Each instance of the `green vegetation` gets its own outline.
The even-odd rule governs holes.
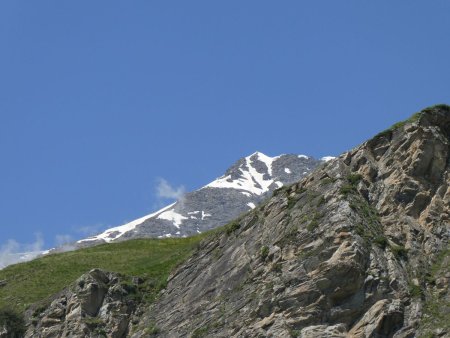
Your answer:
[[[401,127],[402,127],[408,123],[412,123],[418,121],[420,117],[422,114],[422,112],[418,112],[414,114],[409,118],[407,119],[396,123],[391,126],[388,130],[391,131],[395,130]]]
[[[428,293],[426,302],[424,306],[423,314],[421,322],[419,326],[420,337],[435,337],[434,329],[441,328],[445,330],[450,330],[450,320],[449,322],[450,304],[449,299],[441,294],[435,289]],[[428,279],[434,281],[443,276],[450,271],[450,245],[440,253],[435,262],[430,269]]]
[[[160,329],[158,328],[154,322],[151,322],[145,330],[145,334],[152,335],[158,335],[156,334],[160,333]]]
[[[97,317],[86,317],[84,320],[85,323],[92,332],[98,337],[106,337],[107,335],[105,328],[106,325],[104,321]]]
[[[289,328],[289,333],[291,337],[291,338],[295,338],[300,337],[301,330],[300,332],[300,330],[290,329]]]
[[[377,235],[373,240],[374,243],[383,249],[387,246],[388,242],[385,236],[379,235]]]
[[[336,180],[335,178],[327,177],[324,178],[320,181],[320,185],[323,186],[330,184],[335,182]]]
[[[25,323],[23,317],[14,310],[6,307],[0,309],[0,329],[6,328],[8,332],[8,338],[19,338],[23,337],[26,330],[25,327]]]
[[[352,173],[348,175],[347,179],[352,186],[356,186],[362,178],[362,175],[358,173]]]
[[[312,216],[310,221],[307,225],[306,227],[308,231],[312,232],[313,231],[317,228],[319,224],[319,220],[324,216],[316,211]]]
[[[390,246],[391,250],[396,257],[399,258],[403,259],[407,259],[407,254],[408,250],[403,246],[401,245],[397,245],[395,244]]]
[[[410,283],[408,287],[409,287],[409,292],[411,296],[411,297],[416,298],[422,297],[423,293],[422,288],[418,285],[416,285],[412,283]]]
[[[356,192],[356,188],[353,185],[349,184],[345,184],[340,187],[340,194],[346,196],[344,197],[348,196],[348,195]]]
[[[142,276],[146,281],[147,289],[146,300],[151,301],[165,285],[169,273],[192,253],[202,239],[210,234],[209,232],[194,237],[166,239],[143,239],[102,245],[70,252],[50,255],[25,263],[10,266],[0,271],[0,280],[6,280],[7,284],[0,288],[0,309],[11,304],[15,310],[22,311],[32,304],[43,300],[73,283],[78,277],[94,268],[99,268],[131,276]]]
[[[266,246],[262,246],[260,250],[260,255],[263,260],[265,260],[269,253],[269,248]]]
[[[340,194],[345,196],[346,197],[351,194],[353,194],[357,192],[356,188],[359,182],[362,178],[362,175],[357,173],[352,173],[347,176],[347,181],[348,183],[343,184],[340,189]]]
[[[240,220],[238,219],[231,222],[224,226],[225,230],[225,231],[227,235],[230,235],[240,228]]]
[[[202,327],[195,329],[191,335],[191,338],[199,338],[206,337],[209,330],[209,327],[207,326],[203,326],[205,327]]]

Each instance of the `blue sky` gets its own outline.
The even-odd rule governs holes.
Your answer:
[[[336,155],[358,144],[379,131],[429,105],[450,102],[450,28],[448,24],[449,1],[251,1],[29,1],[5,0],[0,3],[0,247],[12,239],[20,244],[34,243],[39,236],[43,247],[50,247],[62,239],[83,237],[87,232],[117,225],[149,213],[168,201],[157,195],[158,180],[164,179],[175,188],[196,189],[220,175],[237,159],[258,150],[272,156],[282,153],[301,153],[315,156]]]

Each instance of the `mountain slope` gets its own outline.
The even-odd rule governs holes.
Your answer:
[[[160,337],[202,337],[414,337],[423,334],[449,336],[449,265],[438,261],[448,260],[450,203],[449,168],[450,110],[448,106],[437,106],[425,110],[412,119],[378,135],[362,145],[332,161],[298,183],[280,191],[270,200],[242,218],[212,240],[205,241],[200,249],[170,277],[167,287],[157,302],[146,314],[140,325],[157,327]],[[139,330],[131,337],[144,337],[144,331]],[[436,309],[436,298],[441,302]],[[437,320],[436,314],[441,314],[441,320]]]
[[[44,307],[31,307],[27,317],[28,329],[26,337],[108,336],[113,337],[391,337],[399,338],[426,337],[448,337],[450,333],[450,258],[449,254],[450,220],[450,106],[439,105],[424,110],[409,120],[394,126],[356,148],[325,164],[297,183],[276,190],[272,197],[259,206],[223,227],[205,234],[194,253],[171,273],[164,289],[155,300],[144,301],[140,299],[147,292],[138,278],[132,279],[107,272],[94,270],[80,277],[74,284],[51,297]],[[51,271],[56,277],[65,273],[60,264],[54,264]],[[17,279],[18,283],[30,282],[25,267]],[[75,256],[97,248],[114,248],[108,245],[72,252]],[[98,255],[97,262],[104,265],[109,258]],[[147,261],[136,259],[129,268]],[[9,269],[40,263],[42,259]],[[4,294],[4,300],[8,301],[13,294]],[[126,245],[135,241],[128,241],[112,245]],[[191,238],[166,240],[186,241]],[[113,257],[122,255],[118,249]],[[36,287],[30,284],[30,291]]]
[[[225,224],[245,212],[252,209],[277,188],[297,181],[321,163],[332,158],[328,156],[321,161],[304,155],[282,155],[275,157],[270,157],[258,152],[241,159],[228,169],[224,175],[196,191],[188,193],[179,201],[151,214],[121,226],[109,229],[98,235],[76,242],[80,246],[135,238],[158,237],[180,237],[194,235]]]

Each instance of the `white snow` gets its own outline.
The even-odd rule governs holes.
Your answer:
[[[211,214],[206,213],[202,210],[201,212],[202,214],[201,218],[202,217],[201,219],[203,220],[207,217],[211,217]]]
[[[299,158],[309,159],[309,157],[305,155],[298,155],[298,159]]]
[[[257,155],[257,158],[264,163],[265,163],[268,169],[268,172],[271,177],[272,175],[272,166],[273,162],[279,158],[279,156],[275,157],[270,157],[260,152],[256,152],[253,154],[249,156],[252,157],[253,155]]]
[[[268,169],[268,173],[272,176],[272,163],[279,157],[271,157],[256,151],[255,153],[245,158],[245,167],[240,168],[241,177],[230,182],[231,175],[221,177],[202,188],[210,187],[219,188],[230,188],[240,190],[244,190],[243,192],[247,197],[250,194],[261,195],[268,191],[269,191],[269,186],[273,183],[272,179],[264,180],[264,174],[258,172],[252,165],[253,161],[251,158],[256,155],[257,159],[265,163]]]
[[[111,228],[100,234],[78,241],[77,243],[99,240],[103,240],[108,243],[120,237],[127,232],[133,230],[137,225],[141,224],[146,220],[157,215],[173,206],[176,203],[173,203],[160,210],[156,212],[142,217],[133,221],[117,227]],[[113,233],[118,232],[118,235]]]
[[[179,228],[183,220],[188,219],[188,217],[186,217],[178,213],[177,213],[172,209],[173,210],[169,210],[162,213],[157,216],[158,219],[162,219],[170,221],[178,228]]]
[[[278,187],[279,188],[283,186],[283,183],[279,181],[276,181],[275,183]]]
[[[288,168],[284,168],[285,173],[290,174],[292,173],[290,169]]]
[[[327,162],[336,158],[337,157],[329,156],[325,156],[321,158],[321,160]]]
[[[248,197],[251,197],[252,195],[250,193],[243,191],[241,191],[241,193]]]
[[[252,209],[256,208],[256,205],[254,203],[250,202],[246,204],[248,205],[246,206],[248,206]]]

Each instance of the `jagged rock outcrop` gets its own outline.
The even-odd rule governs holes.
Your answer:
[[[141,297],[139,285],[142,281],[138,278],[130,280],[120,275],[95,269],[77,279],[73,286],[54,296],[48,306],[36,305],[28,311],[29,326],[25,337],[43,338],[60,337],[103,337],[118,338],[125,337],[128,332],[129,323],[141,302]]]
[[[169,337],[413,337],[423,334],[449,336],[448,256],[450,204],[449,173],[450,111],[448,106],[437,106],[423,111],[410,120],[378,135],[355,149],[326,164],[298,183],[278,191],[267,202],[204,242],[199,250],[171,275],[166,289],[156,303],[147,311],[133,337],[146,337],[145,327],[155,327],[154,336]],[[448,311],[440,322],[433,312]],[[441,295],[439,309],[433,302],[437,294]]]

